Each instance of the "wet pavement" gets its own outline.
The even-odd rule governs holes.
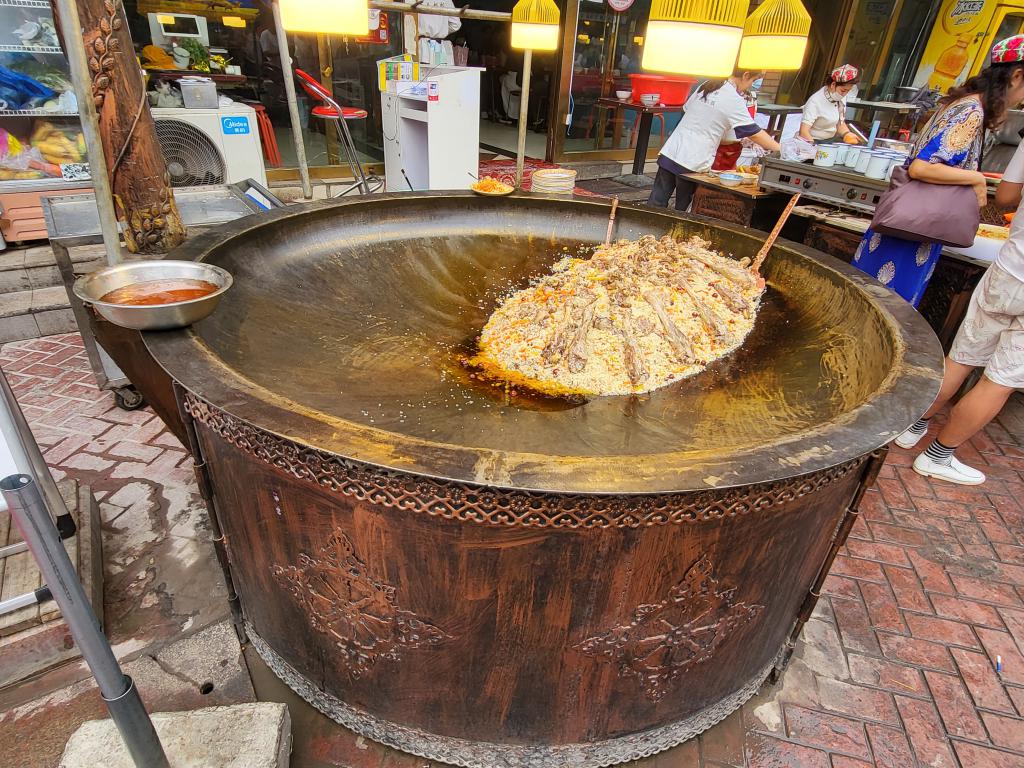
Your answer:
[[[1019,399],[958,455],[991,476],[983,487],[965,488],[925,480],[909,469],[914,454],[894,448],[876,486],[864,499],[862,515],[827,579],[825,592],[784,676],[719,725],[680,747],[630,765],[636,768],[908,768],[1024,768],[1024,405]],[[229,622],[224,587],[210,542],[208,524],[185,451],[150,411],[118,411],[110,394],[97,391],[77,335],[12,343],[0,350],[0,361],[58,478],[68,474],[92,486],[101,505],[106,581],[105,619],[113,642],[151,708],[165,711],[259,699],[287,702],[295,731],[294,768],[418,768],[432,763],[381,747],[339,727],[304,703],[271,674],[251,649],[242,652]],[[0,692],[0,765],[21,768],[54,767],[67,737],[82,720],[103,716],[102,704],[82,665],[73,664]]]

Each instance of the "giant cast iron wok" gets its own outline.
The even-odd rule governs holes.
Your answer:
[[[232,272],[236,284],[213,316],[186,331],[147,334],[146,345],[177,384],[198,461],[204,462],[246,628],[257,651],[290,686],[337,721],[373,739],[422,756],[467,766],[601,766],[651,754],[696,735],[739,707],[784,659],[890,441],[929,407],[941,377],[941,350],[929,327],[908,305],[862,273],[798,245],[779,243],[764,266],[770,288],[753,332],[739,351],[695,377],[644,396],[571,401],[536,398],[482,382],[460,363],[502,294],[524,285],[562,256],[603,240],[609,207],[599,201],[516,197],[498,200],[447,193],[396,195],[294,207],[233,223],[195,239],[174,255],[216,263]],[[618,237],[698,233],[736,257],[754,255],[764,234],[664,212],[625,208],[619,213]]]

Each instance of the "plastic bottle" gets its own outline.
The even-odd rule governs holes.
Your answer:
[[[969,58],[968,46],[972,39],[972,35],[962,34],[957,37],[956,43],[941,53],[936,62],[934,71],[928,82],[929,87],[937,88],[943,93],[947,92],[949,88],[955,86],[960,75],[967,63]]]

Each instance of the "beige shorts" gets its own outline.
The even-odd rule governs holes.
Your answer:
[[[949,355],[952,360],[961,364],[985,368],[985,375],[994,383],[1013,388],[1024,388],[1024,283],[994,263],[985,274],[973,294],[964,320],[953,343]]]

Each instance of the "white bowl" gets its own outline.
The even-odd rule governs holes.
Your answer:
[[[628,90],[618,90],[614,92],[617,99],[622,100],[627,100],[632,96],[632,92]]]
[[[659,102],[660,98],[660,94],[643,94],[640,98],[642,104],[646,106],[655,106]]]
[[[744,180],[740,174],[734,173],[723,173],[719,175],[719,177],[722,183],[726,186],[732,187],[739,186]]]

